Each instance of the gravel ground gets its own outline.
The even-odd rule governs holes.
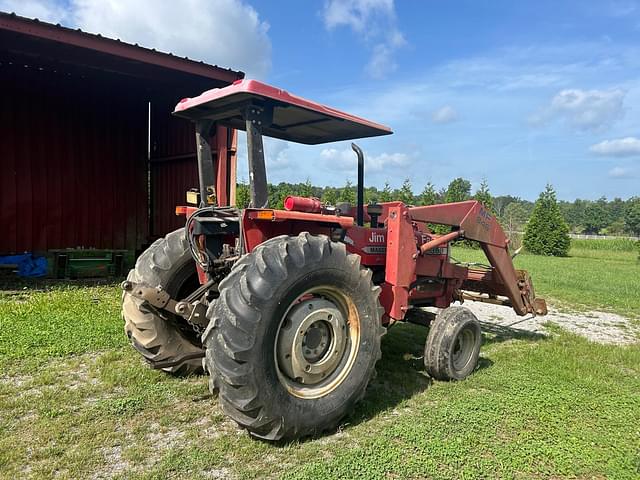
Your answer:
[[[463,305],[475,313],[482,324],[484,330],[496,333],[507,332],[511,334],[536,335],[547,335],[544,324],[549,322],[557,325],[569,331],[585,337],[594,342],[619,345],[635,343],[640,341],[640,327],[630,319],[616,314],[598,311],[580,312],[562,312],[550,307],[547,316],[530,316],[520,317],[516,315],[512,309],[501,306],[484,303],[467,301]]]

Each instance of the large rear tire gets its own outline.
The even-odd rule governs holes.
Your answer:
[[[164,312],[160,314],[141,300],[125,292],[123,296],[122,315],[125,322],[124,329],[133,346],[152,367],[161,363],[174,361],[189,355],[193,356],[203,352],[202,344],[197,335],[181,317]],[[195,263],[189,252],[183,229],[179,229],[156,241],[139,257],[134,268],[129,272],[128,279],[133,282],[143,282],[153,287],[160,286],[175,299],[185,298],[199,286]],[[161,368],[166,372],[177,375],[187,375],[202,372],[202,358],[191,358],[173,366]]]
[[[378,301],[380,288],[373,285],[370,270],[360,269],[360,257],[347,254],[344,244],[333,242],[324,236],[313,236],[305,232],[296,237],[282,236],[266,241],[236,263],[231,272],[220,284],[220,296],[208,310],[209,325],[202,339],[206,347],[206,366],[211,375],[211,391],[217,391],[223,411],[254,436],[269,440],[294,439],[334,428],[363,396],[381,353],[380,338],[385,331],[381,322],[382,309]]]

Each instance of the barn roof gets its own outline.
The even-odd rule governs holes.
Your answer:
[[[35,62],[58,63],[85,67],[142,78],[151,81],[178,83],[185,82],[193,88],[198,87],[208,88],[226,85],[244,77],[244,73],[180,56],[101,36],[83,31],[20,16],[13,13],[0,12],[0,61],[10,61],[19,58]]]

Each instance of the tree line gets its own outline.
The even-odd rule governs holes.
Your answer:
[[[364,187],[365,203],[398,200],[410,205],[429,205],[462,201],[473,199],[481,201],[496,217],[507,232],[523,232],[534,210],[535,203],[512,195],[493,196],[485,179],[474,193],[470,180],[459,177],[451,181],[446,188],[438,188],[429,181],[419,194],[414,193],[413,186],[409,178],[405,179],[400,188],[392,189],[387,181],[382,189],[372,186]],[[569,232],[581,234],[640,235],[640,197],[633,197],[626,200],[619,198],[609,200],[604,197],[594,200],[557,201],[553,190],[549,185],[541,194],[537,202],[544,200],[546,206],[552,201],[557,206]],[[283,208],[284,199],[290,195],[295,195],[319,198],[322,202],[333,205],[343,202],[356,203],[356,187],[349,181],[342,187],[321,187],[312,185],[308,179],[305,183],[287,183],[269,184],[269,207],[274,208]],[[237,186],[237,205],[243,208],[249,204],[249,185],[241,181]]]

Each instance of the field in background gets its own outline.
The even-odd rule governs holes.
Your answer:
[[[640,264],[636,243],[630,240],[572,240],[569,256],[564,258],[544,257],[522,253],[513,260],[517,268],[526,269],[531,273],[537,294],[548,297],[555,306],[586,310],[598,309],[640,318],[640,302],[638,301],[640,289]],[[453,248],[452,255],[455,259],[464,262],[488,263],[481,249]]]
[[[383,339],[383,360],[365,399],[337,432],[301,442],[274,445],[252,440],[226,419],[208,392],[205,377],[177,379],[149,369],[127,344],[119,313],[120,293],[117,285],[94,287],[57,287],[47,291],[26,290],[0,298],[0,478],[265,478],[533,478],[637,478],[640,466],[640,344],[624,347],[598,345],[560,331],[550,338],[506,330],[498,336],[486,335],[479,369],[466,382],[433,384],[425,374],[421,356],[427,330],[410,324],[393,327]],[[640,271],[636,252],[582,248],[578,242],[567,259],[521,256],[515,260],[518,267],[531,269],[538,292],[569,308],[600,308],[639,316],[637,301]],[[453,255],[462,260],[484,261],[480,251],[457,248]]]
[[[571,247],[577,251],[582,250],[617,251],[634,252],[639,252],[638,247],[639,241],[627,238],[609,239],[574,239],[571,240]]]

